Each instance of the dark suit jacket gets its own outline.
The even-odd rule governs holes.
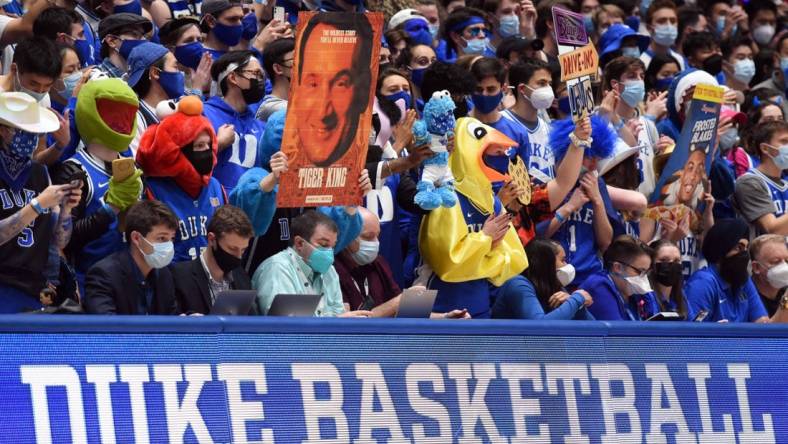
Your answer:
[[[208,277],[199,257],[191,261],[175,263],[170,267],[175,281],[175,292],[180,307],[184,313],[196,313],[209,314],[212,306]],[[251,290],[251,280],[243,268],[239,267],[231,272],[232,279],[231,290]],[[249,314],[259,314],[256,297]]]
[[[137,274],[133,260],[127,249],[115,253],[103,259],[90,268],[86,276],[86,292],[83,304],[85,309],[88,313],[101,314],[122,314],[127,315],[142,314],[139,309],[140,303],[145,299],[145,291],[136,278]],[[153,287],[153,299],[147,314],[168,315],[175,315],[179,314],[172,275],[167,268],[152,270],[146,282]]]

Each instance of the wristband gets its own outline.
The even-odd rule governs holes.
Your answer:
[[[589,136],[590,137],[586,140],[579,139],[574,133],[570,133],[569,138],[572,144],[573,144],[579,148],[586,149],[591,148],[592,142],[593,142],[593,138]]]
[[[42,208],[37,198],[33,198],[29,202],[31,206],[38,215],[42,215],[45,211],[43,207]]]
[[[557,221],[561,224],[565,223],[566,222],[566,218],[561,215],[559,211],[556,211],[554,216]]]

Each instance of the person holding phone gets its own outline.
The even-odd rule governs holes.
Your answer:
[[[72,226],[71,211],[81,200],[81,181],[77,180],[61,185],[52,185],[46,167],[32,160],[32,154],[38,142],[38,134],[56,131],[60,125],[55,113],[43,107],[32,97],[24,92],[0,93],[0,202],[0,255],[3,259],[3,265],[0,269],[0,313],[15,313],[42,307],[38,292],[47,287],[50,278],[56,278],[56,272],[51,271],[47,264],[58,261],[57,251],[64,248],[70,239]]]

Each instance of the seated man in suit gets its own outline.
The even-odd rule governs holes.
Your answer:
[[[175,292],[181,310],[185,313],[209,314],[218,294],[228,290],[252,290],[250,278],[241,265],[241,259],[254,233],[250,220],[242,210],[235,206],[225,205],[218,208],[210,219],[207,228],[208,247],[194,260],[174,264],[171,268],[175,282]],[[257,314],[257,309],[253,306],[250,314]]]
[[[176,301],[172,275],[167,267],[174,256],[174,246],[172,240],[178,228],[177,218],[167,205],[158,201],[141,201],[130,207],[126,216],[125,237],[128,241],[128,248],[105,257],[90,268],[86,276],[86,294],[83,302],[86,312],[95,314],[154,315],[174,315],[179,313]]]

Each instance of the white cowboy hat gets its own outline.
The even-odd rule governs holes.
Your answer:
[[[16,92],[0,92],[0,123],[7,126],[21,129],[28,132],[41,134],[53,132],[60,128],[60,123],[54,112],[41,106],[35,99],[26,93]]]
[[[640,148],[640,146],[630,147],[621,141],[614,146],[614,153],[610,158],[602,159],[598,162],[597,168],[600,176],[603,175],[626,159],[638,153]]]

